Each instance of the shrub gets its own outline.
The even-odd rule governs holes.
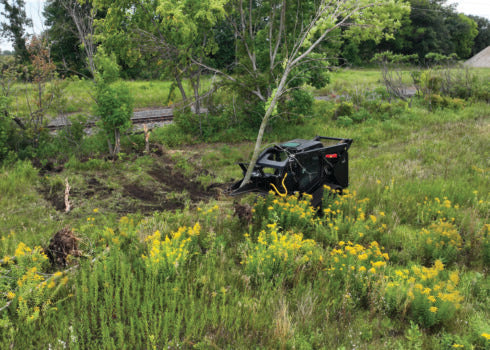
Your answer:
[[[0,286],[0,299],[2,299],[2,305],[7,305],[13,303],[12,309],[15,310],[15,317],[19,318],[22,322],[28,324],[38,319],[43,317],[46,313],[56,309],[52,303],[52,299],[61,287],[67,283],[68,277],[62,277],[64,273],[58,272],[51,274],[46,274],[50,266],[47,256],[44,253],[43,249],[39,246],[32,248],[21,242],[17,246],[15,250],[14,256],[4,256],[0,265],[0,270],[3,277]]]
[[[440,260],[436,260],[433,266],[429,268],[415,265],[408,269],[403,269],[395,270],[395,274],[389,277],[385,292],[385,306],[388,312],[394,317],[397,313],[403,317],[407,317],[425,328],[429,328],[446,322],[450,320],[454,317],[456,312],[461,306],[463,299],[458,290],[456,289],[459,282],[459,273],[455,271],[450,272],[444,269],[444,265]]]
[[[423,228],[420,233],[420,249],[423,253],[423,256],[426,260],[434,262],[438,258],[447,264],[451,264],[457,259],[462,246],[462,239],[455,225],[451,222],[440,220],[434,223],[433,223],[427,228]]]
[[[295,273],[300,270],[311,268],[323,261],[323,257],[319,248],[314,240],[308,239],[304,239],[301,233],[297,234],[289,231],[280,233],[276,224],[268,224],[267,230],[260,231],[256,241],[251,238],[249,234],[245,234],[246,240],[243,252],[244,257],[241,263],[244,267],[245,273],[251,277],[257,283],[263,280],[289,280],[294,277]]]
[[[350,242],[339,241],[337,248],[331,250],[327,263],[326,273],[334,288],[348,295],[348,298],[358,305],[366,306],[368,303],[368,295],[373,290],[375,281],[380,281],[380,276],[383,276],[389,257],[388,253],[384,252],[384,248],[379,246],[376,241],[371,242],[368,246],[364,246]]]
[[[337,124],[341,126],[346,127],[353,125],[354,122],[350,117],[346,116],[339,116],[337,120]]]
[[[317,239],[327,243],[338,242],[340,237],[345,240],[350,240],[354,242],[364,242],[379,241],[386,229],[386,224],[382,223],[385,217],[385,213],[380,211],[378,215],[370,214],[369,202],[369,198],[359,198],[357,192],[346,189],[341,196],[334,193],[324,196],[324,210],[323,227],[319,227],[316,233]],[[331,190],[327,185],[325,190]]]
[[[371,119],[371,114],[368,110],[364,108],[360,108],[359,110],[352,114],[351,118],[354,122],[359,123],[360,123],[369,119],[370,117]]]
[[[425,196],[424,203],[417,203],[417,221],[421,224],[428,225],[438,220],[448,220],[459,219],[461,215],[458,204],[453,205],[451,201],[447,197],[443,197],[442,200],[436,196],[433,200]]]
[[[442,96],[438,94],[431,94],[428,98],[428,102],[432,109],[433,108],[445,108],[460,109],[464,108],[465,103],[463,99],[457,98],[452,98],[448,96]]]
[[[305,233],[313,231],[315,227],[321,223],[318,217],[316,217],[316,210],[311,205],[311,195],[303,194],[300,198],[299,194],[282,197],[276,196],[271,193],[266,197],[258,199],[254,207],[254,227],[257,232],[264,229],[269,225],[273,223],[278,230],[292,230]]]
[[[123,82],[108,84],[102,80],[97,83],[96,90],[96,98],[95,114],[101,118],[98,123],[108,135],[109,140],[114,142],[114,150],[110,145],[110,149],[114,155],[120,152],[120,134],[129,128],[132,124],[131,119],[133,112],[133,108],[134,100],[127,86]]]
[[[320,100],[316,100],[313,105],[313,115],[318,117],[322,119],[326,118],[330,118],[335,112],[335,105],[333,102],[329,101]]]
[[[209,113],[198,115],[188,109],[184,111],[175,114],[174,119],[177,126],[185,133],[197,136],[199,136],[204,139],[213,139],[213,137],[217,135],[223,130],[225,130],[230,123],[226,113]]]
[[[351,116],[354,112],[355,110],[354,105],[352,102],[348,102],[344,101],[345,102],[341,102],[337,108],[334,113],[334,119],[340,118],[342,116],[347,117]]]
[[[147,254],[142,256],[146,266],[152,273],[161,274],[167,278],[172,278],[183,268],[193,255],[198,253],[197,237],[199,236],[201,228],[198,222],[192,227],[183,226],[169,236],[162,237],[161,233],[157,230],[153,235],[148,236],[144,241],[148,243]]]
[[[288,121],[292,121],[298,123],[303,117],[311,115],[313,108],[314,97],[309,91],[298,89],[294,90],[288,95],[286,100],[279,103],[278,107],[278,111],[281,116],[285,115]]]
[[[155,141],[163,144],[169,147],[175,147],[184,144],[191,144],[196,142],[195,136],[194,138],[192,134],[185,133],[177,124],[172,124],[162,127],[158,128],[153,131],[151,139]]]

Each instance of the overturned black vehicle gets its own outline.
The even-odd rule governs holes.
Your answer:
[[[234,183],[230,189],[230,195],[236,195],[251,192],[267,193],[272,190],[278,195],[283,196],[296,192],[309,194],[313,196],[312,205],[316,207],[321,206],[323,195],[324,184],[332,189],[341,191],[348,186],[348,150],[352,143],[352,139],[317,136],[312,140],[297,139],[267,148],[260,155],[252,173],[250,182],[241,187],[243,180]],[[240,163],[244,176],[247,169],[247,164]]]

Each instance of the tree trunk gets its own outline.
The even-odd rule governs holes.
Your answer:
[[[120,131],[117,127],[115,130],[115,140],[114,153],[114,157],[116,157],[120,152]]]
[[[110,137],[108,137],[107,140],[109,151],[110,154],[113,158],[114,154],[113,147],[111,141],[110,142]]]
[[[286,85],[287,80],[291,69],[289,61],[285,69],[282,77],[277,89],[271,97],[271,102],[262,120],[259,130],[253,154],[252,158],[248,167],[244,178],[240,186],[240,188],[247,184],[250,180],[252,172],[255,166],[259,156],[261,149],[263,135],[265,131],[268,121],[274,110],[278,100],[282,94]]]
[[[175,74],[174,77],[176,81],[178,87],[181,93],[182,99],[185,105],[186,103],[187,105],[187,96],[184,88],[182,82],[182,80],[178,74]]]
[[[202,123],[202,117],[200,111],[201,107],[200,102],[199,88],[200,84],[200,80],[201,68],[199,67],[197,72],[196,73],[196,79],[194,80],[191,78],[190,80],[193,87],[194,97],[195,101],[194,106],[194,111],[192,112],[196,113],[199,119],[199,129],[201,138],[203,136]]]

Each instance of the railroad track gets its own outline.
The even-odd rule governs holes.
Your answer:
[[[162,108],[160,109],[156,109],[136,111],[131,119],[133,125],[150,124],[167,124],[173,121],[173,108]],[[46,127],[48,130],[53,131],[59,130],[71,125],[71,123],[68,118],[66,116],[53,119]],[[86,122],[85,127],[90,129],[95,126],[98,119],[94,117],[90,117],[90,119]],[[207,112],[207,109],[202,109],[202,113]]]

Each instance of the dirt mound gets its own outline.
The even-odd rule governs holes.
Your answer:
[[[245,204],[243,205],[239,203],[235,202],[234,205],[234,215],[238,216],[238,217],[242,224],[251,224],[253,215],[252,214],[252,208],[249,204]]]
[[[66,227],[56,233],[51,239],[48,248],[46,249],[46,253],[48,256],[52,265],[57,266],[66,266],[66,260],[68,255],[75,256],[80,256],[81,254],[78,248],[78,243],[79,239],[74,234],[72,230]]]

